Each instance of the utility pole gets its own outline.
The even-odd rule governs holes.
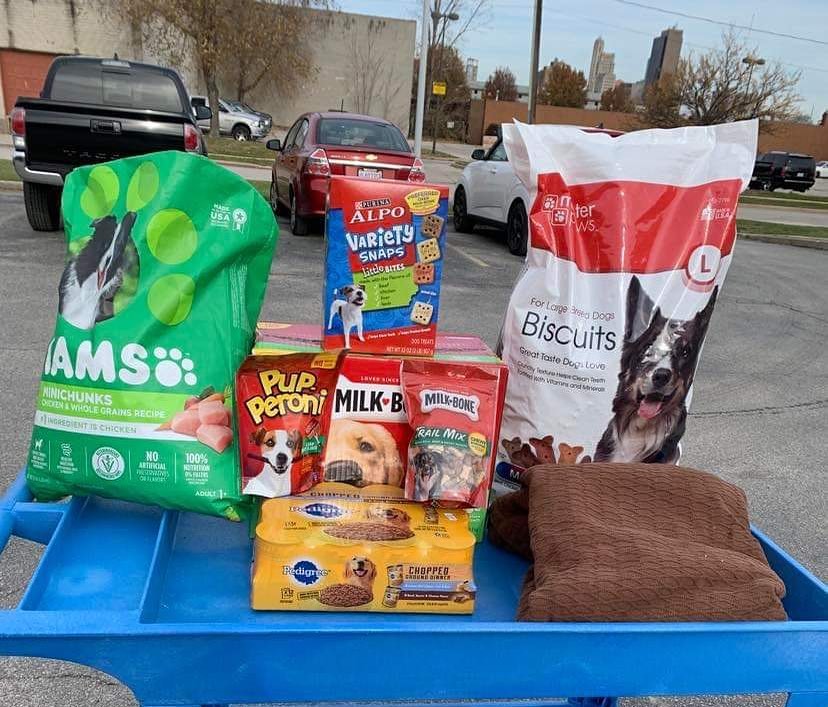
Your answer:
[[[436,8],[431,17],[438,21],[442,19],[442,28],[440,37],[440,50],[438,67],[436,71],[432,71],[432,85],[438,75],[442,73],[445,44],[445,34],[447,21],[451,20],[455,21],[459,19],[458,13],[441,13]],[[433,114],[432,129],[432,154],[436,153],[436,140],[438,120],[445,98],[445,94],[440,101],[435,107]]]
[[[421,157],[425,98],[427,62],[428,60],[428,30],[429,4],[430,0],[423,0],[423,5],[421,21],[421,43],[419,63],[416,111],[415,119],[414,150],[416,157]]]
[[[532,125],[535,121],[535,116],[538,90],[539,54],[539,49],[541,33],[542,15],[542,0],[535,0],[533,19],[533,29],[531,53],[530,70],[528,112],[528,123]]]

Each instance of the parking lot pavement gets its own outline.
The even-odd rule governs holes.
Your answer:
[[[828,329],[827,252],[745,241],[739,245],[703,351],[685,442],[685,463],[714,471],[746,489],[753,521],[818,574],[828,577],[828,481],[823,467],[828,451],[825,423],[828,400],[828,356],[824,355]],[[63,236],[59,233],[35,233],[27,227],[20,193],[0,193],[0,407],[6,419],[0,429],[0,489],[15,476],[27,452],[40,362],[53,329],[58,281],[63,263]],[[523,263],[508,254],[499,231],[486,230],[472,234],[448,233],[440,327],[445,331],[472,332],[494,345],[513,281]],[[127,690],[108,677],[72,665],[26,660],[1,660],[0,665],[0,704],[4,707],[124,707],[134,704]],[[283,232],[271,270],[263,318],[285,321],[321,321],[322,238],[292,236],[282,221]],[[36,546],[17,541],[0,559],[0,604],[14,606],[37,559]],[[717,700],[707,698],[696,701],[649,699],[634,703],[648,707],[702,705],[779,706],[779,699],[757,698]]]

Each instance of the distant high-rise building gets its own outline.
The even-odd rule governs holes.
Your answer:
[[[683,35],[683,31],[674,27],[663,30],[660,35],[653,40],[651,52],[646,69],[644,81],[647,87],[667,75],[674,74],[677,69],[681,50]]]
[[[467,83],[469,83],[477,81],[478,71],[478,60],[474,58],[468,58],[466,62],[466,77]]]
[[[614,66],[614,53],[608,53],[604,52],[604,42],[602,37],[598,37],[594,43],[587,85],[587,96],[588,100],[599,101],[602,93],[612,87],[615,81]]]

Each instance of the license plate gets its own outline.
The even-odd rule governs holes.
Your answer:
[[[804,172],[797,172],[796,176],[798,177],[802,177],[804,176]]]
[[[358,169],[357,176],[361,178],[372,179],[382,179],[383,174],[381,170],[377,169],[365,168]]]

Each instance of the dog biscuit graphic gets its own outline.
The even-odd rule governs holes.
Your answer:
[[[440,236],[444,222],[443,218],[434,214],[423,217],[421,228],[421,233],[428,238],[437,238]]]
[[[441,253],[438,241],[434,238],[430,238],[417,244],[417,247],[420,263],[431,263],[437,260],[441,257]]]
[[[559,451],[558,464],[575,464],[579,455],[584,451],[583,446],[571,446],[565,443],[559,443]]]
[[[433,284],[435,277],[435,269],[432,263],[415,263],[412,273],[412,279],[415,284]]]
[[[428,303],[418,301],[413,305],[411,316],[411,321],[418,324],[424,325],[428,325],[430,322],[433,314],[434,306]]]

